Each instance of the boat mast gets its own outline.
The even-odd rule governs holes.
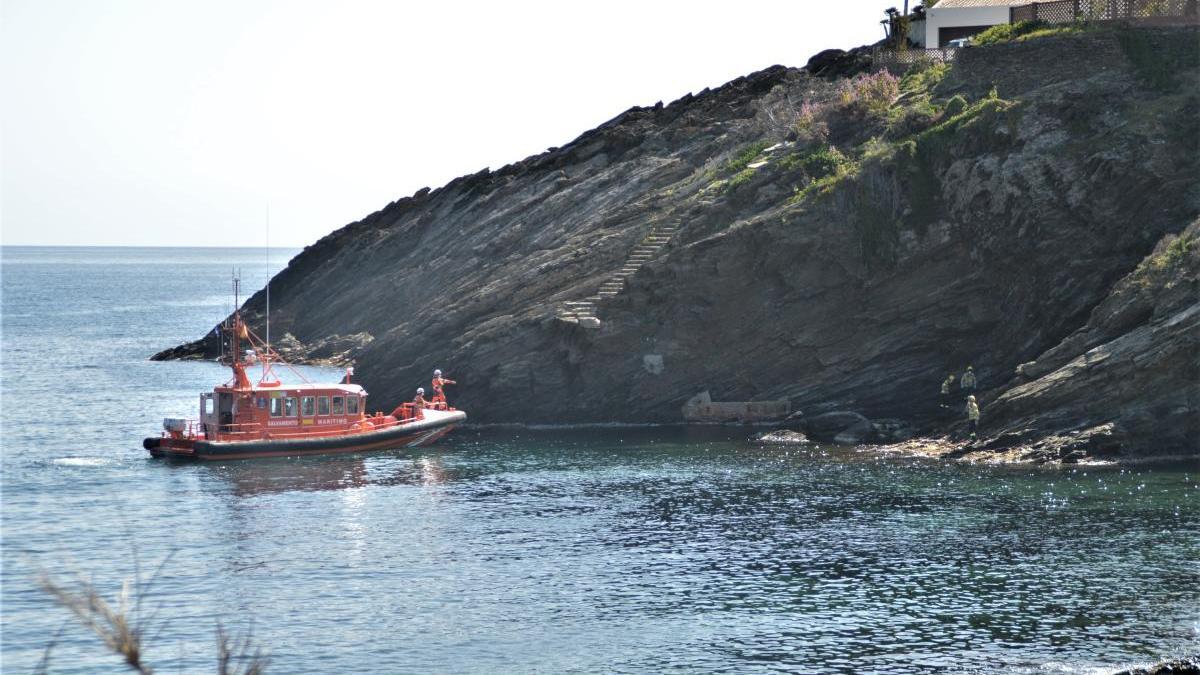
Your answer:
[[[240,276],[235,272],[233,276],[233,287],[235,299],[233,318],[233,332],[231,340],[232,350],[231,367],[234,373],[234,386],[239,389],[250,388],[250,382],[245,372],[245,368],[242,362],[242,353],[241,342],[243,338],[249,339],[247,328],[240,316]]]
[[[237,275],[236,270],[231,271],[234,296],[233,329],[233,334],[231,339],[232,353],[232,364],[236,366],[241,360],[240,335],[241,328],[239,292],[240,290],[240,280]]]

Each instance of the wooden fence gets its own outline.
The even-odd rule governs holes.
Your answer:
[[[901,50],[890,48],[876,47],[872,53],[872,67],[873,71],[887,70],[897,75],[901,74],[914,64],[923,62],[934,63],[947,63],[953,61],[958,51],[956,48],[948,47],[929,49],[912,48]]]
[[[1010,8],[1010,24],[1022,21],[1039,21],[1053,24],[1070,23],[1077,21],[1131,21],[1155,23],[1196,23],[1200,17],[1200,0],[1057,0],[1046,2],[1038,2]]]

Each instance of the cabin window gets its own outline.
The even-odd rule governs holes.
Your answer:
[[[205,414],[209,415],[213,414],[214,410],[214,399],[211,397],[206,397],[204,401],[204,410]]]
[[[359,410],[359,397],[355,396],[348,396],[347,399],[347,413],[353,415],[358,414]]]
[[[285,411],[284,415],[287,417],[295,417],[297,413],[297,399],[294,397],[289,397],[285,399]]]
[[[345,400],[342,396],[334,396],[332,399],[332,415],[340,415],[344,414],[345,408],[344,404]]]
[[[311,396],[302,397],[302,416],[307,417],[312,417],[315,413],[315,397]]]
[[[273,417],[279,417],[283,416],[284,410],[284,403],[285,399],[281,398],[272,398],[270,401],[270,415]]]
[[[322,396],[318,398],[317,413],[319,415],[330,415],[330,400],[328,396]]]
[[[267,408],[267,403],[268,399],[265,397],[258,397],[256,400],[256,408],[263,409]]]

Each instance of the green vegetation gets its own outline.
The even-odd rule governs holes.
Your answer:
[[[834,146],[825,146],[803,157],[800,161],[801,168],[813,179],[819,179],[843,171],[853,162]]]
[[[761,152],[770,145],[766,142],[757,142],[746,147],[725,165],[723,171],[726,173],[736,173],[741,172],[758,157]]]
[[[1097,26],[1093,24],[1081,22],[1066,24],[1046,27],[1035,30],[1019,37],[1016,41],[1021,42],[1048,37],[1059,36],[1079,33],[1096,30]]]
[[[908,137],[921,132],[934,125],[941,115],[941,110],[931,101],[926,99],[914,102],[910,105],[898,106],[889,111],[886,132],[887,138],[898,139]]]
[[[956,158],[989,152],[1003,152],[1018,136],[1021,108],[1014,102],[1003,99],[995,87],[975,102],[960,93],[945,99],[936,93],[954,66],[929,60],[916,63],[900,79],[885,73],[861,75],[841,84],[832,103],[806,103],[797,114],[798,150],[774,163],[775,167],[796,176],[788,205],[809,205],[837,193],[836,208],[857,233],[864,265],[890,265],[896,258],[902,227],[922,233],[944,215],[941,175]]]
[[[923,60],[913,64],[899,81],[899,90],[906,94],[931,92],[937,84],[941,82],[950,70],[950,64],[929,60]]]
[[[983,46],[1015,42],[1022,42],[1047,37],[1080,33],[1100,29],[1098,24],[1082,21],[1072,23],[1052,25],[1042,21],[1024,21],[1013,24],[1000,24],[992,27],[978,34],[972,38],[972,43],[977,46]]]
[[[1180,266],[1190,254],[1195,255],[1200,254],[1200,239],[1193,236],[1180,236],[1171,241],[1162,253],[1151,258],[1149,262],[1150,268],[1156,271],[1162,271]]]
[[[748,182],[755,175],[755,169],[745,168],[728,181],[726,187],[731,190],[736,188]]]
[[[1189,264],[1193,270],[1200,266],[1200,237],[1194,234],[1183,234],[1173,239],[1163,250],[1140,263],[1132,276],[1132,284],[1143,291],[1147,291],[1159,286],[1169,288],[1173,283],[1172,278],[1175,272]]]
[[[770,145],[766,142],[757,142],[746,146],[724,165],[719,172],[713,172],[705,178],[711,180],[719,173],[726,175],[733,174],[731,178],[712,181],[707,189],[714,190],[721,189],[732,190],[747,183],[755,175],[755,169],[748,167],[753,161],[759,157],[763,150]]]
[[[886,138],[901,139],[922,132],[934,124],[941,115],[941,111],[933,98],[933,90],[944,78],[950,70],[950,65],[930,60],[922,60],[913,64],[898,82],[901,98],[888,110]]]
[[[995,25],[975,35],[971,40],[973,45],[980,46],[999,44],[1010,42],[1019,37],[1033,32],[1046,26],[1044,22],[1030,21],[1022,21],[1020,22]]]
[[[834,186],[857,175],[861,167],[857,162],[849,161],[846,163],[838,165],[834,172],[805,184],[799,185],[795,188],[792,197],[788,199],[788,204],[796,204],[813,200],[819,196],[829,194]]]
[[[956,94],[947,101],[944,112],[947,118],[951,118],[959,115],[966,111],[968,104],[967,100],[962,94]]]
[[[801,172],[800,183],[794,189],[793,196],[789,199],[789,203],[797,203],[817,194],[822,193],[843,178],[857,173],[858,163],[833,146],[822,146],[807,153],[795,153],[783,159],[779,164],[782,170]]]

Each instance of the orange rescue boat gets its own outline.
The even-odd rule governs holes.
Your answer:
[[[221,327],[230,344],[228,362],[233,372],[232,380],[200,396],[199,419],[166,418],[162,435],[144,439],[143,446],[152,456],[215,460],[344,453],[429,445],[466,419],[466,413],[441,402],[420,406],[405,402],[390,413],[367,414],[367,392],[359,385],[350,383],[352,368],[340,384],[282,384],[273,374],[274,363],[282,363],[272,349],[249,330],[238,311]],[[252,385],[245,368],[257,362],[263,367],[259,383]],[[251,347],[243,351],[243,342]]]

